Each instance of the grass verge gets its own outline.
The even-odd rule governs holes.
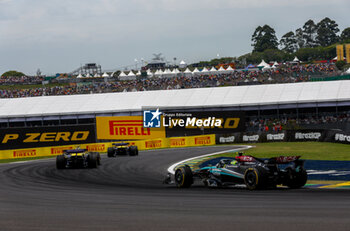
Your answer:
[[[10,159],[0,159],[0,163],[8,163],[12,162],[27,161],[42,159],[54,158],[51,156],[46,156],[44,157],[30,157],[26,158]]]
[[[346,161],[350,161],[350,145],[344,144],[335,143],[319,142],[275,142],[273,143],[258,143],[248,144],[256,147],[244,151],[245,154],[263,158],[263,157],[267,158],[272,157],[283,155],[300,155],[302,159],[317,160],[325,160]],[[228,153],[226,154],[221,154],[214,157],[225,156],[236,156],[236,153]],[[246,143],[241,145],[247,145]]]

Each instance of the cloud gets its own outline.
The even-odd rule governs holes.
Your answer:
[[[73,65],[79,65],[82,60],[101,61],[102,66],[112,66],[132,63],[135,57],[142,57],[146,58],[154,52],[162,52],[171,57],[182,57],[187,61],[205,59],[218,53],[229,56],[238,56],[251,50],[250,39],[255,28],[259,25],[269,24],[276,30],[278,35],[300,27],[310,18],[318,21],[327,16],[337,21],[340,27],[349,26],[347,17],[350,4],[348,0],[293,0],[284,0],[277,1],[269,0],[126,0],[0,0],[0,53],[11,53],[11,56],[0,57],[1,69],[16,66],[32,70],[38,67],[55,72],[54,65],[59,65],[61,71],[66,66],[69,72]],[[69,54],[69,59],[64,55]]]

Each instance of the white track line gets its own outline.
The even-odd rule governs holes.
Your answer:
[[[254,146],[245,146],[242,148],[230,149],[228,150],[212,153],[199,156],[190,158],[189,159],[183,160],[174,164],[169,167],[167,171],[171,174],[175,174],[175,167],[178,165],[188,161],[204,157],[220,154],[228,152],[235,152],[249,149],[253,147]]]

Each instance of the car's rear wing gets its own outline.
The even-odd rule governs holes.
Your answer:
[[[63,153],[69,153],[67,154],[78,153],[82,153],[87,151],[87,149],[70,149],[68,150],[63,150]]]
[[[301,156],[282,156],[269,158],[268,160],[258,158],[248,155],[244,156],[236,156],[235,159],[240,162],[253,162],[257,161],[262,163],[279,164],[286,164],[297,161],[299,160]]]

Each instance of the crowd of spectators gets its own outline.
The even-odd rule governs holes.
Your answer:
[[[346,123],[346,122],[350,123],[350,111],[336,114],[320,115],[301,115],[298,117],[293,116],[289,117],[283,117],[278,119],[274,116],[262,118],[254,117],[256,118],[249,118],[247,122],[246,121],[246,126],[248,131],[256,131],[263,132],[272,131],[276,132],[288,129],[298,129],[307,127],[309,125],[320,125],[325,124],[329,125],[337,123],[337,124]]]
[[[168,78],[161,78],[157,77],[125,81],[120,81],[117,79],[112,78],[107,82],[99,82],[91,80],[85,83],[73,83],[62,86],[31,88],[9,89],[0,90],[0,98],[11,98],[39,96],[58,95],[88,94],[93,93],[121,92],[159,90],[164,90],[190,88],[215,87],[220,86],[231,86],[252,84],[279,83],[304,82],[310,80],[311,76],[316,75],[334,75],[337,71],[334,64],[313,64],[309,65],[283,65],[275,69],[264,70],[241,70],[226,74],[207,74],[193,75],[189,76],[182,74]],[[41,83],[42,77],[24,77],[17,78],[0,78],[0,85],[17,84],[26,84]]]
[[[0,84],[3,85],[7,85],[24,84],[41,84],[44,79],[43,77],[34,76],[30,76],[12,77],[8,77],[0,76]]]

